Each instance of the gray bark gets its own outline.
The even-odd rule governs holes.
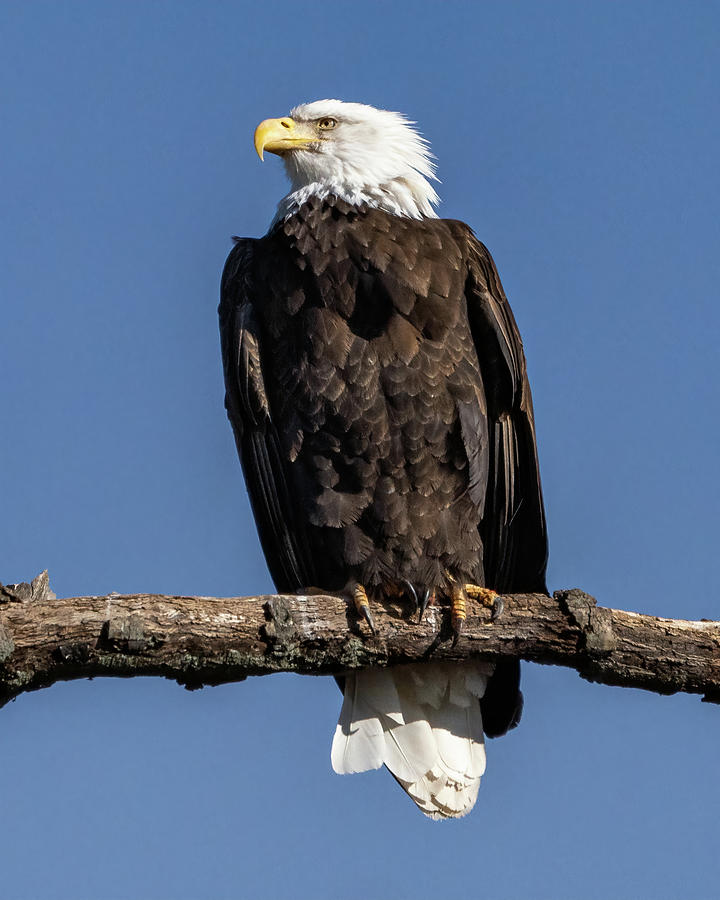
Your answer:
[[[552,598],[541,594],[505,595],[505,610],[499,619],[491,623],[489,610],[470,600],[465,628],[456,646],[452,644],[446,608],[429,607],[422,624],[410,619],[401,604],[372,604],[378,634],[372,635],[340,595],[277,595],[225,598],[139,594],[57,599],[50,589],[46,571],[29,584],[0,586],[0,705],[26,691],[36,690],[62,680],[102,676],[157,675],[170,678],[189,688],[241,680],[247,676],[289,671],[310,674],[338,674],[351,669],[414,662],[430,659],[455,660],[509,656],[576,669],[586,679],[607,684],[637,687],[660,693],[689,692],[702,694],[705,701],[720,702],[720,622],[667,619],[599,607],[593,598],[579,590],[557,591]]]

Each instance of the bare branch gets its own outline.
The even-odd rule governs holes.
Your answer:
[[[474,657],[512,656],[537,662],[575,668],[585,679],[614,685],[640,687],[660,693],[683,691],[705,694],[703,699],[720,703],[720,622],[674,620],[597,607],[593,598],[577,590],[555,592],[554,598],[538,594],[505,596],[505,613],[491,624],[489,611],[471,600],[464,630],[456,647],[452,647],[445,609],[430,607],[423,622],[410,621],[402,607],[388,603],[373,608],[378,634],[370,635],[340,595],[303,596],[281,595],[228,598],[192,597],[139,594],[58,599],[50,590],[46,571],[30,584],[0,586],[0,703],[62,680],[100,676],[158,675],[176,680],[189,688],[241,680],[247,676],[289,671],[311,674],[337,674],[350,669],[434,659],[459,660]]]

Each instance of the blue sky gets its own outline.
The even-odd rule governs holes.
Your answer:
[[[438,157],[443,215],[468,221],[493,252],[524,337],[533,387],[551,544],[550,588],[581,586],[607,605],[670,616],[720,619],[715,572],[718,551],[720,124],[717,101],[720,6],[717,2],[290,3],[33,1],[0,5],[0,100],[3,109],[0,298],[1,310],[0,581],[28,580],[45,567],[59,596],[141,591],[238,595],[270,590],[223,407],[216,316],[219,274],[233,234],[263,234],[285,185],[275,158],[260,165],[250,142],[256,123],[301,101],[333,96],[401,110],[418,121]],[[340,779],[330,769],[328,749],[341,698],[331,680],[276,675],[193,693],[157,679],[75,681],[21,698],[0,711],[0,794],[3,816],[0,899],[153,898],[425,898],[443,896],[509,898],[699,898],[717,895],[720,711],[692,696],[665,697],[584,683],[570,670],[525,665],[526,712],[521,728],[488,746],[489,765],[474,813],[458,823],[426,822],[385,772]]]

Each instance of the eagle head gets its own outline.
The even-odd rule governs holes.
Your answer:
[[[440,200],[429,179],[435,179],[434,159],[427,142],[404,115],[362,104],[329,99],[303,104],[294,108],[288,117],[267,119],[258,125],[254,135],[255,149],[262,160],[265,150],[281,156],[291,183],[291,192],[281,201],[277,218],[284,218],[313,196],[323,197],[334,195],[353,205],[365,205],[381,208],[394,214],[418,218],[435,216],[433,206]]]

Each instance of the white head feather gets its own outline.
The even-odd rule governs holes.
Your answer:
[[[429,179],[436,179],[434,161],[427,142],[404,115],[362,104],[329,99],[299,105],[292,110],[290,117],[299,124],[330,118],[336,121],[336,126],[324,135],[325,139],[309,148],[282,154],[292,189],[279,204],[276,221],[284,219],[310,198],[335,195],[353,205],[365,204],[394,214],[414,218],[437,217],[433,207],[440,200]]]

